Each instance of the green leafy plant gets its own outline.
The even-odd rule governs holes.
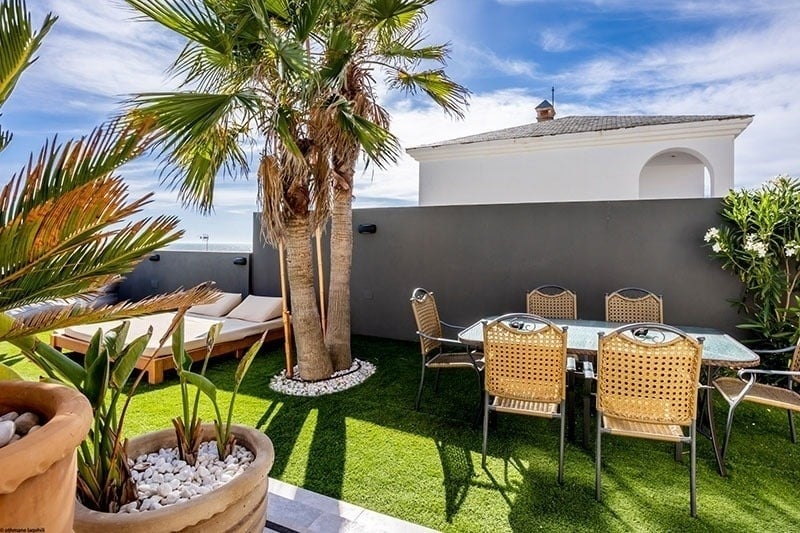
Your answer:
[[[782,347],[797,341],[800,322],[800,297],[798,291],[800,248],[800,180],[787,176],[778,176],[756,190],[732,190],[723,198],[722,225],[707,230],[704,239],[711,246],[714,256],[720,260],[723,268],[735,274],[743,285],[742,296],[732,302],[748,319],[737,327],[748,330],[752,335],[751,342],[767,347]],[[785,361],[775,361],[771,364],[785,365]]]
[[[127,443],[122,431],[127,409],[144,372],[140,372],[133,384],[128,383],[137,362],[142,355],[152,335],[152,328],[145,334],[126,344],[130,323],[126,321],[105,333],[99,328],[90,341],[81,366],[54,348],[32,336],[15,342],[26,356],[48,375],[48,379],[73,386],[87,397],[93,409],[93,422],[87,437],[80,445],[77,456],[78,471],[77,494],[82,503],[92,509],[109,512],[117,512],[122,505],[137,499],[136,486],[132,479],[126,451]],[[162,346],[169,335],[165,335],[161,342]]]
[[[234,385],[226,415],[223,416],[217,396],[217,388],[213,382],[205,376],[208,360],[219,332],[222,327],[221,323],[213,325],[206,336],[206,352],[200,373],[190,371],[193,361],[184,348],[183,322],[174,331],[172,342],[174,362],[180,376],[181,400],[184,415],[173,420],[178,440],[178,449],[182,459],[189,464],[194,464],[200,444],[200,429],[202,421],[198,418],[199,396],[201,392],[208,397],[214,407],[216,440],[219,457],[224,458],[233,452],[235,441],[231,431],[233,410],[239,387],[249,369],[254,358],[262,346],[267,332],[263,334],[260,340],[253,344],[240,361],[234,374]],[[190,384],[196,387],[193,403],[190,408]]]
[[[173,361],[179,375],[181,396],[182,414],[172,420],[176,432],[179,456],[190,465],[195,465],[200,445],[201,429],[202,421],[198,415],[200,395],[200,388],[196,389],[193,401],[190,408],[190,393],[188,376],[191,370],[193,360],[185,349],[184,342],[184,324],[182,320],[173,335],[172,342]],[[200,375],[205,375],[207,364],[217,337],[222,327],[222,323],[216,323],[209,330],[206,337],[206,350]]]

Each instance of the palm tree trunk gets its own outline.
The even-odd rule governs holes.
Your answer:
[[[352,364],[351,347],[350,284],[353,240],[352,229],[352,194],[350,189],[345,190],[337,187],[335,191],[331,216],[329,301],[327,326],[325,343],[335,371],[349,368]]]
[[[307,217],[294,216],[286,223],[286,247],[287,269],[291,298],[292,321],[296,345],[300,378],[307,380],[318,380],[330,377],[333,372],[331,362],[325,347],[315,293],[314,276],[311,248],[311,234]]]

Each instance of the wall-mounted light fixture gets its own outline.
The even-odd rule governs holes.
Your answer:
[[[149,256],[149,260],[155,262],[161,261],[160,260],[160,254],[158,254],[156,253]]]
[[[365,233],[372,234],[376,233],[378,227],[374,224],[359,224],[358,229],[358,233],[363,234]]]
[[[234,258],[233,263],[235,265],[246,265],[247,263],[247,258],[245,257],[238,257]]]

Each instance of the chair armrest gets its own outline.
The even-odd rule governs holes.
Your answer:
[[[445,322],[440,320],[440,324],[448,328],[454,329],[459,331],[463,330],[467,327],[466,326],[456,325]]]
[[[800,371],[783,371],[777,370],[755,369],[750,369],[746,368],[744,369],[740,369],[737,373],[738,377],[743,380],[746,380],[745,375],[750,374],[754,377],[757,375],[790,376],[795,376],[800,377]]]
[[[430,340],[438,341],[444,344],[447,344],[457,346],[465,347],[466,345],[455,339],[444,338],[440,337],[431,336],[421,332],[417,331],[418,336]]]
[[[791,352],[795,350],[797,346],[793,345],[784,348],[778,349],[763,349],[753,350],[756,354],[763,355],[771,355],[778,354],[787,353]]]

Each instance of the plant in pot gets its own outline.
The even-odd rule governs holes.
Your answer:
[[[780,349],[797,342],[800,331],[800,268],[800,180],[786,176],[778,176],[756,190],[732,190],[723,198],[721,215],[723,223],[708,230],[704,239],[711,246],[714,256],[722,262],[722,268],[735,274],[742,283],[742,296],[732,302],[748,319],[737,327],[747,330],[750,337],[748,341],[757,349],[766,349],[772,351],[762,356],[764,365],[769,368],[785,370],[791,353],[781,353]]]
[[[75,513],[74,528],[77,532],[105,531],[111,528],[124,531],[262,531],[266,520],[268,475],[274,456],[271,442],[263,433],[251,428],[232,425],[231,416],[238,388],[263,341],[255,343],[239,362],[235,375],[234,388],[226,416],[219,406],[216,387],[205,375],[208,359],[222,324],[217,324],[207,333],[206,352],[201,372],[192,372],[192,359],[183,347],[183,307],[159,343],[157,352],[172,332],[173,355],[180,378],[182,414],[173,421],[175,428],[139,436],[129,441],[122,436],[125,418],[144,371],[129,383],[135,364],[148,344],[153,331],[127,342],[129,324],[125,322],[104,334],[100,329],[91,339],[82,367],[45,343],[24,346],[22,352],[50,376],[64,380],[85,394],[92,405],[94,416],[91,430],[78,451],[78,502]],[[197,415],[201,391],[212,401],[216,418],[214,424],[203,424]],[[197,387],[192,398],[190,385]],[[216,440],[216,447],[205,441]]]
[[[63,298],[90,298],[151,253],[180,237],[175,216],[125,223],[148,203],[150,195],[134,200],[127,199],[127,188],[114,170],[138,155],[149,144],[148,125],[132,128],[113,123],[96,129],[89,136],[61,143],[52,140],[0,189],[0,340],[28,348],[39,342],[34,335],[54,328],[176,308],[186,297],[179,293],[134,304],[93,307],[80,300],[70,304]],[[0,448],[0,529],[14,528],[62,531],[71,529],[76,479],[76,449],[89,429],[92,410],[87,400],[75,390],[49,383],[15,381],[0,381],[0,414],[13,418],[12,412],[38,417],[42,428]],[[35,61],[35,53],[56,18],[48,14],[37,31],[23,0],[0,0],[0,106],[5,104],[25,69]],[[13,140],[10,132],[0,128],[0,153]],[[24,434],[20,420],[2,426]],[[0,375],[14,378],[14,371],[0,365]]]

